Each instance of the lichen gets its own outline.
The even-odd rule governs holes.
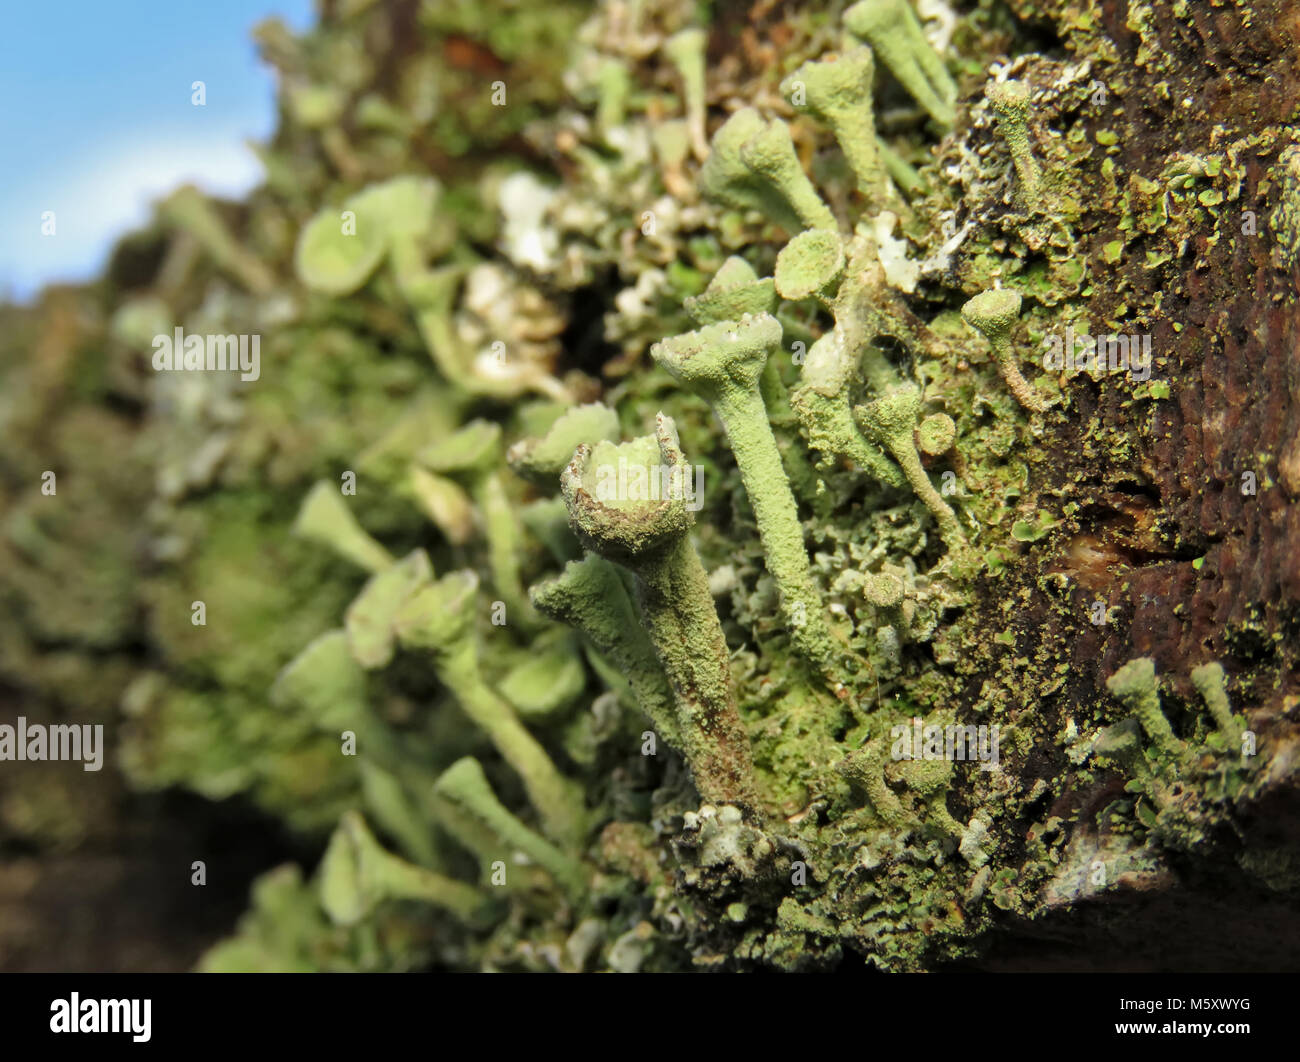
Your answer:
[[[284,76],[284,125],[263,151],[268,181],[238,211],[183,189],[161,207],[116,311],[53,301],[52,354],[0,363],[31,399],[0,405],[5,441],[47,434],[41,459],[8,446],[0,592],[18,622],[0,626],[2,673],[60,706],[103,671],[97,713],[125,712],[121,763],[137,789],[184,785],[214,800],[244,794],[326,853],[314,879],[282,867],[255,884],[251,911],[203,969],[827,969],[852,960],[888,970],[928,970],[980,955],[999,928],[1168,880],[1172,858],[1224,858],[1265,889],[1293,891],[1300,876],[1286,846],[1247,835],[1251,808],[1286,782],[1287,626],[1264,602],[1231,602],[1216,661],[1170,671],[1160,630],[1213,577],[1221,544],[1185,514],[1226,494],[1204,488],[1173,515],[1158,504],[1154,461],[1196,401],[1188,371],[1212,344],[1189,308],[1226,250],[1287,271],[1300,246],[1294,123],[1262,124],[1235,108],[1201,133],[1126,144],[1141,91],[1183,108],[1182,38],[1194,6],[1129,4],[1123,42],[1096,3],[970,4],[927,27],[907,0],[862,0],[837,17],[800,3],[752,16],[780,29],[727,48],[691,2],[516,5],[507,19],[468,4],[422,6],[413,38],[380,62],[359,44],[393,32],[374,8],[334,14],[300,40],[272,23],[258,37]],[[262,329],[264,374],[255,387],[207,376],[135,372],[153,331],[238,332]],[[1148,380],[1127,363],[1049,361],[1051,344],[1107,334],[1159,336]],[[998,732],[997,756],[902,755],[895,735],[956,727]],[[25,836],[76,837],[79,824],[47,824],[33,809],[66,805],[52,787],[48,800],[0,803],[0,819]],[[1265,439],[1249,460],[1263,491],[1300,481]],[[1159,566],[1187,592],[1177,604],[1144,601],[1138,580]],[[56,499],[30,489],[47,462],[60,470]],[[496,70],[510,104],[493,105],[482,72]],[[1257,210],[1261,255],[1243,226]]]

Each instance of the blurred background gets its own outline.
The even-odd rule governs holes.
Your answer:
[[[494,189],[521,167],[552,168],[522,131],[565,96],[561,78],[588,4],[574,0],[245,0],[193,6],[151,2],[26,5],[11,11],[0,44],[0,134],[4,139],[0,240],[0,724],[104,726],[103,769],[85,772],[79,762],[0,761],[0,971],[128,971],[218,969],[403,969],[463,961],[459,933],[421,908],[388,910],[359,928],[328,923],[308,882],[343,812],[379,802],[387,842],[402,834],[427,848],[428,825],[394,812],[395,784],[341,753],[329,703],[274,698],[272,688],[286,663],[337,628],[368,575],[293,530],[312,485],[358,470],[358,520],[401,554],[424,547],[440,571],[484,565],[485,547],[469,533],[470,503],[454,483],[456,526],[439,526],[405,491],[411,454],[479,414],[506,423],[513,434],[537,434],[539,410],[553,421],[568,404],[530,394],[556,357],[565,292],[544,295],[491,262],[500,212]],[[300,232],[359,190],[413,175],[444,197],[420,248],[430,261],[473,271],[477,302],[439,315],[462,362],[439,366],[387,275],[340,300],[304,284],[294,261]],[[424,663],[356,675],[357,703],[426,774],[485,747]],[[152,338],[179,327],[191,334],[259,336],[262,376],[248,386],[222,373],[153,372]],[[474,391],[469,358],[499,333],[515,341],[520,373]],[[567,708],[584,692],[584,673],[562,631],[553,651],[577,669]],[[587,269],[572,279],[587,307],[608,304]],[[510,80],[510,107],[492,105],[487,91],[496,77]],[[593,395],[596,382],[570,365],[572,394]],[[505,669],[533,662],[534,646],[521,643]],[[545,559],[536,544],[525,559],[532,576]],[[614,251],[591,252],[603,279]],[[207,622],[192,623],[192,603],[202,600]]]
[[[260,182],[263,169],[245,140],[269,138],[277,122],[273,70],[259,59],[251,31],[257,22],[274,16],[299,33],[313,21],[311,0],[225,0],[218,4],[178,4],[162,0],[127,0],[112,4],[57,0],[46,4],[10,6],[0,42],[0,141],[5,145],[0,210],[0,299],[29,300],[44,283],[85,281],[103,269],[113,240],[148,220],[150,202],[189,182],[210,194],[238,198]],[[42,235],[42,215],[49,210],[56,214],[55,235]],[[201,107],[192,102],[194,81],[203,82],[206,101]]]
[[[0,321],[9,340],[0,359],[0,416],[8,443],[0,505],[7,530],[23,525],[22,486],[29,463],[52,464],[66,445],[57,426],[43,438],[32,426],[41,419],[40,372],[27,369],[61,348],[58,323],[84,315],[89,303],[64,285],[89,283],[104,274],[115,242],[150,222],[154,203],[185,183],[227,200],[241,198],[264,179],[263,167],[248,142],[270,140],[278,122],[276,72],[259,54],[252,29],[272,17],[298,34],[315,22],[311,0],[225,0],[218,4],[177,4],[168,0],[125,0],[114,4],[56,1],[8,7],[0,47],[0,233]],[[253,875],[284,859],[313,854],[271,818],[240,797],[215,803],[173,787],[158,793],[132,793],[119,772],[111,737],[103,771],[85,774],[78,763],[0,764],[0,970],[173,970],[189,968],[211,940],[228,931],[245,905]],[[0,720],[111,720],[126,672],[121,660],[139,657],[144,635],[127,586],[108,586],[103,599],[68,603],[85,614],[82,625],[49,624],[61,586],[43,580],[6,546],[0,554],[6,592],[0,597]],[[92,475],[85,484],[104,504],[76,513],[88,538],[113,540],[118,484]],[[50,406],[76,422],[88,408],[122,399],[92,388],[84,405],[50,394]],[[199,852],[214,866],[212,889],[191,887],[188,859]],[[80,426],[109,450],[127,436],[99,419]],[[72,555],[87,568],[63,576],[95,581],[97,557],[80,547]],[[111,550],[139,559],[138,544],[118,540]],[[103,615],[108,601],[124,604],[119,622]],[[35,623],[27,605],[45,600],[44,620]],[[42,233],[45,212],[55,215],[53,234]],[[129,409],[113,425],[139,421]],[[203,105],[198,105],[194,82],[203,82]]]

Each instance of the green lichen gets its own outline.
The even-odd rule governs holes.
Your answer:
[[[5,681],[51,711],[125,712],[122,759],[136,788],[184,785],[215,801],[242,795],[290,823],[327,854],[313,883],[286,869],[261,878],[237,935],[208,954],[204,969],[829,969],[847,958],[898,971],[978,958],[1007,914],[1033,921],[1106,899],[1214,850],[1269,888],[1294,888],[1295,859],[1253,837],[1231,851],[1286,744],[1254,730],[1290,652],[1265,608],[1246,603],[1227,629],[1223,663],[1154,679],[1163,644],[1095,690],[1091,672],[1123,642],[1143,588],[1167,570],[1209,592],[1225,549],[1146,504],[1152,447],[1195,393],[1180,371],[1214,349],[1186,285],[1215,288],[1215,246],[1254,261],[1242,211],[1259,209],[1275,267],[1295,258],[1293,134],[1237,115],[1238,72],[1224,71],[1220,127],[1182,123],[1184,30],[1204,35],[1197,11],[1131,3],[1124,49],[1097,4],[1029,3],[919,15],[905,0],[866,0],[842,17],[779,4],[744,50],[727,43],[739,15],[669,1],[634,5],[423,6],[398,46],[382,6],[346,5],[301,40],[273,23],[258,38],[285,78],[282,129],[261,150],[268,182],[238,207],[183,189],[122,251],[102,298],[66,293],[0,341],[3,439],[0,665]],[[182,374],[140,382],[140,356],[156,332],[241,332],[262,330],[266,371],[255,389]],[[1159,374],[1141,390],[1108,373],[1023,377],[1021,363],[1066,328],[1157,332]],[[1000,764],[896,759],[889,734],[915,721],[1003,726]],[[51,782],[0,802],[0,823],[28,843],[67,843],[89,827]],[[1288,484],[1288,461],[1259,444],[1260,491]],[[685,453],[701,468],[701,494],[651,496],[651,483],[696,484]],[[1023,28],[1051,25],[1063,47],[1043,55]],[[483,71],[500,68],[510,104],[494,106]],[[46,466],[60,469],[57,498],[33,488]],[[1160,124],[1144,123],[1141,92],[1161,101]],[[626,441],[663,409],[657,434]]]
[[[573,528],[589,549],[628,568],[635,578],[637,605],[676,698],[677,726],[698,789],[706,799],[723,800],[757,812],[749,747],[737,710],[725,641],[708,589],[707,578],[687,534],[692,523],[682,487],[689,472],[671,419],[659,415],[655,434],[618,446],[580,447],[561,481]],[[663,496],[611,491],[608,485],[619,465],[640,470],[648,482],[658,482],[663,469],[671,488]]]
[[[429,653],[441,681],[449,688],[468,717],[489,736],[502,755],[522,779],[532,802],[552,837],[565,844],[578,845],[585,833],[585,810],[576,786],[561,775],[544,749],[523,726],[510,706],[485,682],[481,671],[476,627],[477,579],[473,573],[460,572],[446,576],[412,595],[393,618],[394,630],[403,647]]]
[[[778,350],[783,332],[777,319],[765,314],[712,325],[695,332],[670,338],[652,348],[651,357],[682,385],[706,400],[720,421],[735,456],[758,527],[768,569],[777,585],[781,610],[798,650],[819,667],[829,667],[834,649],[823,615],[823,607],[812,580],[794,498],[788,484],[758,384],[768,359]]]
[[[926,39],[912,5],[905,0],[862,0],[844,12],[844,26],[855,36],[866,41],[898,80],[941,127],[950,128],[955,122],[953,104],[957,95],[957,89],[943,62]]]

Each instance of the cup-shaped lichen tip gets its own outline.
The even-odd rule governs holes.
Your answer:
[[[351,294],[363,286],[381,262],[387,250],[385,235],[379,228],[365,226],[352,229],[340,209],[328,208],[316,214],[301,230],[295,250],[294,264],[297,277],[308,289],[335,297]]]
[[[611,559],[625,561],[662,548],[688,532],[694,515],[687,505],[686,478],[689,472],[679,446],[673,421],[660,412],[655,436],[643,436],[621,444],[602,442],[593,447],[581,444],[561,476],[561,486],[574,532],[589,548]]]
[[[995,288],[975,296],[963,305],[961,312],[964,321],[985,336],[989,343],[999,371],[1012,394],[1022,406],[1034,412],[1042,412],[1046,407],[1046,401],[1023,377],[1013,355],[1011,339],[1012,330],[1019,316],[1022,300],[1019,293],[1011,289]]]
[[[366,708],[366,679],[362,666],[353,658],[345,631],[331,630],[317,637],[288,662],[277,676],[269,692],[270,703],[280,707],[293,707],[304,712],[323,730],[345,729],[356,724]]]
[[[316,483],[303,500],[292,528],[294,535],[325,546],[373,574],[384,570],[394,564],[394,559],[385,548],[368,534],[355,518],[336,485],[326,479]]]
[[[824,228],[833,230],[837,228],[834,216],[819,196],[798,160],[788,125],[780,119],[774,119],[741,145],[740,154],[743,163],[755,174],[767,180],[793,211],[805,228]]]
[[[769,313],[776,308],[777,294],[773,278],[759,278],[746,261],[738,256],[730,256],[717,272],[704,292],[699,295],[686,297],[683,304],[685,309],[698,324],[705,325],[738,318],[746,314]]]
[[[1011,329],[1020,314],[1022,303],[1022,296],[1014,289],[998,288],[978,294],[966,302],[961,309],[962,318],[992,342],[999,342],[1009,338]]]
[[[764,313],[709,325],[695,331],[666,339],[651,348],[651,357],[683,386],[700,395],[712,404],[727,399],[737,389],[745,391],[755,387],[768,358],[781,344],[782,326],[774,316]]]
[[[991,81],[986,89],[986,96],[997,118],[998,130],[1006,143],[1022,187],[1026,206],[1032,209],[1038,205],[1042,180],[1041,170],[1034,153],[1029,128],[1031,103],[1029,87],[1021,81]]]
[[[898,576],[888,573],[868,573],[864,583],[864,596],[868,602],[877,608],[884,610],[894,609],[901,605],[905,595],[905,586]]]
[[[737,111],[716,131],[712,140],[710,153],[699,173],[700,188],[706,196],[737,209],[756,209],[766,212],[771,204],[754,182],[753,174],[740,155],[744,143],[763,129],[763,120],[755,109],[747,107]]]
[[[865,434],[874,441],[884,443],[901,441],[907,449],[913,446],[912,434],[921,402],[920,390],[915,384],[905,383],[892,388],[889,392],[855,408],[855,414]]]
[[[492,470],[498,466],[501,456],[501,426],[495,422],[479,419],[470,422],[449,437],[427,447],[417,455],[421,464],[432,471],[443,474],[463,474],[470,478]]]
[[[781,82],[780,91],[797,109],[806,110],[833,125],[863,107],[870,108],[872,82],[874,75],[874,58],[870,47],[857,47],[834,59],[806,62]]]
[[[916,435],[919,449],[929,457],[938,457],[950,451],[956,440],[956,425],[951,417],[943,413],[936,413],[925,417],[917,429]]]
[[[874,60],[870,48],[863,46],[836,58],[805,63],[781,83],[781,92],[796,109],[809,112],[830,127],[856,176],[859,189],[867,196],[878,197],[888,193],[888,181],[878,144],[872,110],[872,85],[874,74]]]
[[[732,288],[759,280],[758,275],[752,266],[743,258],[737,255],[731,255],[725,260],[712,279],[709,286],[724,289]]]
[[[832,300],[844,274],[845,258],[841,239],[836,233],[825,230],[815,229],[806,231],[793,238],[778,255],[775,272],[776,289],[783,299],[795,301],[814,296],[824,302]]]
[[[363,668],[374,669],[386,666],[392,658],[394,646],[393,618],[396,612],[414,592],[430,582],[433,576],[431,565],[424,550],[417,549],[391,567],[371,577],[361,592],[349,606],[345,614],[345,628],[352,655]]]
[[[555,421],[542,437],[521,440],[512,445],[507,453],[507,461],[515,472],[538,486],[553,488],[558,485],[560,475],[580,444],[615,440],[619,433],[619,422],[616,412],[600,403],[590,403],[578,406],[566,412]]]
[[[393,628],[400,643],[406,648],[430,651],[435,653],[448,651],[473,633],[474,607],[479,582],[477,574],[470,569],[451,573],[414,593],[393,616]]]

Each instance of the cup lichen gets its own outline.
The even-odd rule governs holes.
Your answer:
[[[621,461],[655,475],[663,468],[680,483],[688,471],[673,421],[660,413],[655,434],[618,445],[581,446],[562,476],[562,488],[574,530],[590,550],[626,567],[635,577],[637,605],[676,698],[678,728],[697,789],[705,799],[735,804],[754,814],[760,813],[748,738],[737,709],[728,651],[703,568],[688,535],[693,521],[680,490],[658,498],[612,496],[599,485]]]
[[[973,297],[964,304],[961,311],[963,320],[987,339],[999,371],[1016,400],[1026,409],[1038,413],[1046,410],[1046,401],[1023,377],[1016,362],[1012,344],[1012,330],[1019,318],[1022,302],[1020,292],[1007,288],[994,288]]]
[[[867,42],[876,55],[942,129],[950,129],[955,123],[954,102],[957,96],[957,88],[942,59],[927,40],[911,3],[906,0],[861,0],[844,12],[844,25],[854,36]]]
[[[469,719],[482,729],[519,776],[549,835],[569,847],[580,844],[586,832],[586,812],[578,786],[560,773],[541,744],[525,728],[509,705],[487,684],[481,672],[477,631],[477,576],[471,572],[453,572],[412,595],[394,617],[394,630],[404,649],[429,652],[440,681],[450,690]]]
[[[706,326],[699,330],[665,340],[651,348],[652,358],[682,385],[708,402],[721,424],[731,446],[756,520],[768,570],[779,589],[781,613],[800,652],[820,669],[830,666],[835,647],[824,618],[824,606],[813,581],[797,509],[758,385],[768,358],[781,347],[782,330],[777,318],[764,314]]]

